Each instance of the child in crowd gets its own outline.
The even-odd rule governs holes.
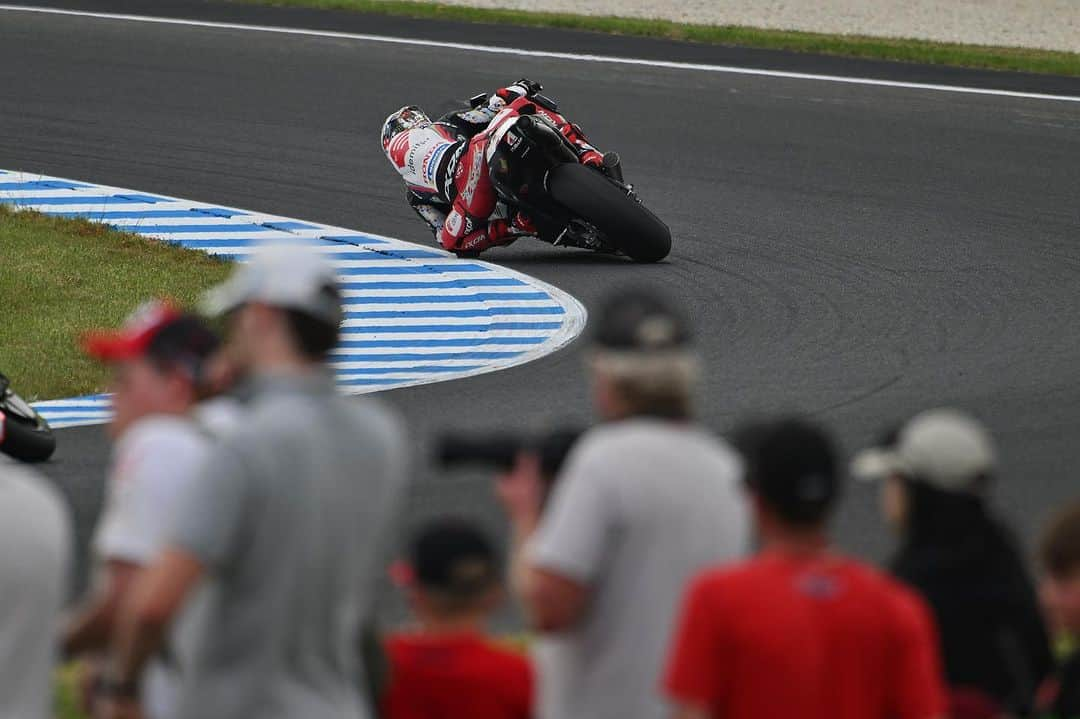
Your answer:
[[[1039,550],[1039,558],[1044,573],[1040,585],[1040,595],[1050,628],[1058,642],[1058,669],[1042,686],[1036,701],[1038,719],[1080,719],[1080,651],[1076,643],[1080,635],[1080,504],[1074,504],[1057,515],[1049,524],[1043,536]]]
[[[429,525],[414,538],[408,562],[395,566],[395,579],[405,588],[418,625],[413,631],[391,634],[385,643],[390,665],[390,682],[383,696],[381,716],[385,719],[445,719],[465,717],[472,719],[525,719],[531,716],[533,685],[531,665],[523,655],[494,645],[485,633],[486,622],[503,598],[499,562],[491,542],[476,528],[463,520],[445,519]]]

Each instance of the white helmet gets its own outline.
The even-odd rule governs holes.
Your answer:
[[[389,116],[385,121],[382,128],[382,145],[384,152],[388,151],[391,139],[402,132],[432,124],[432,120],[417,106],[405,106]]]

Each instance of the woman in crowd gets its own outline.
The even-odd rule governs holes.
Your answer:
[[[900,548],[889,565],[893,573],[922,593],[934,611],[939,632],[954,717],[992,717],[1003,713],[1028,714],[1036,687],[1052,666],[1049,645],[1032,584],[1010,532],[988,510],[987,495],[995,465],[995,455],[987,432],[972,418],[952,410],[931,410],[918,415],[885,439],[882,446],[857,456],[854,469],[857,476],[882,479],[882,508],[888,522],[900,535]]]

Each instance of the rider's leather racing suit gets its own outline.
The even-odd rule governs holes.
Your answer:
[[[388,156],[405,181],[407,198],[413,208],[429,225],[444,248],[451,251],[474,253],[496,245],[510,244],[519,234],[533,233],[534,229],[529,219],[519,214],[511,219],[505,206],[500,203],[489,175],[486,152],[490,138],[503,123],[518,115],[518,110],[531,102],[520,85],[499,89],[490,99],[487,106],[452,114],[453,123],[442,121],[401,132],[392,139],[387,149]],[[536,113],[549,119],[578,150],[579,160],[585,164],[598,165],[602,164],[602,155],[586,141],[579,127],[569,122],[558,113],[534,104]]]

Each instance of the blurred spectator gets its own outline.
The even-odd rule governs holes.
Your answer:
[[[572,450],[541,516],[544,489],[539,472],[517,472],[500,481],[499,492],[514,526],[516,553],[514,580],[532,625],[543,634],[534,644],[539,686],[539,715],[544,718],[651,719],[665,715],[656,683],[684,582],[703,565],[741,556],[748,543],[749,519],[739,484],[740,463],[732,449],[691,420],[691,399],[695,392],[696,363],[687,327],[662,299],[644,292],[625,292],[610,297],[597,315],[592,364],[596,407],[605,423],[585,435]]]
[[[0,454],[0,640],[0,718],[43,719],[52,715],[52,682],[55,659],[55,628],[66,594],[70,568],[72,536],[69,517],[62,500],[43,479]]]
[[[1080,652],[1076,641],[1080,636],[1080,504],[1074,504],[1058,514],[1047,526],[1039,545],[1039,558],[1043,573],[1040,589],[1041,600],[1058,645],[1058,665],[1053,675],[1043,683],[1037,695],[1035,716],[1039,719],[1073,719],[1080,716]]]
[[[327,719],[369,717],[368,698],[357,679],[364,676],[360,649],[362,628],[371,610],[383,536],[396,511],[405,483],[406,447],[401,426],[378,402],[340,398],[324,360],[335,345],[343,310],[334,272],[312,249],[289,245],[262,250],[211,295],[208,304],[229,315],[229,355],[248,380],[244,421],[218,443],[178,508],[176,524],[164,553],[139,579],[135,601],[124,608],[114,661],[105,685],[114,700],[101,710],[123,716],[132,709],[139,674],[194,586],[205,577],[209,581],[212,601],[198,628],[198,650],[182,681],[179,718],[236,717]]]
[[[485,636],[485,624],[502,599],[502,579],[495,550],[484,534],[467,522],[447,518],[427,526],[413,541],[408,564],[399,566],[397,581],[405,586],[418,626],[414,632],[394,634],[387,639],[391,682],[382,702],[382,719],[528,719],[532,714],[532,670],[528,660],[519,653],[497,647]]]
[[[690,585],[665,679],[679,719],[790,717],[809,719],[930,719],[946,715],[935,636],[929,610],[915,593],[869,567],[832,551],[828,534],[828,519],[842,488],[831,440],[818,428],[794,419],[745,430],[738,443],[744,448],[761,552],[747,563],[705,571]]]
[[[1011,534],[987,509],[987,495],[995,468],[995,453],[986,430],[972,418],[955,410],[939,409],[920,413],[884,441],[882,447],[861,453],[852,464],[855,476],[882,480],[882,505],[885,517],[901,536],[900,549],[890,564],[894,574],[918,590],[928,600],[939,626],[946,677],[957,702],[968,704],[981,692],[1002,710],[1018,714],[1029,713],[1036,684],[1051,668],[1049,645],[1033,586]]]
[[[113,418],[109,430],[115,441],[107,485],[107,500],[92,545],[99,566],[94,591],[66,628],[63,644],[67,656],[105,652],[113,636],[120,607],[129,597],[135,574],[161,552],[180,496],[194,479],[209,451],[209,439],[187,415],[195,403],[206,359],[217,349],[218,339],[202,321],[158,301],[142,306],[119,331],[93,333],[86,338],[85,349],[89,355],[112,365]],[[175,710],[179,676],[191,653],[192,615],[189,611],[171,634],[167,661],[157,657],[148,668],[143,688],[143,709],[150,719],[170,718]],[[86,696],[92,695],[95,669],[90,669]]]
[[[245,384],[239,369],[231,356],[227,347],[222,346],[207,359],[198,403],[192,412],[195,420],[204,431],[214,437],[220,438],[240,424],[243,409],[243,402],[238,392]]]

